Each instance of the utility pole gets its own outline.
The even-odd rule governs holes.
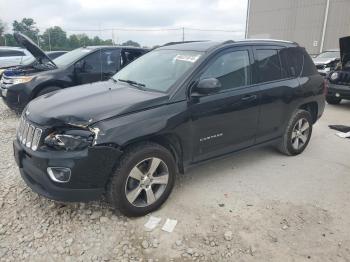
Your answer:
[[[7,41],[6,43],[7,39],[6,41],[6,35],[4,33],[4,45],[7,46]]]
[[[51,44],[50,33],[50,29],[48,29],[48,36],[49,46],[49,50],[52,51],[51,48]]]
[[[184,43],[185,39],[185,29],[186,28],[182,27],[182,40]]]

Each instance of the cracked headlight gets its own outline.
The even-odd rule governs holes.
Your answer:
[[[51,133],[45,138],[44,142],[46,146],[60,150],[72,151],[77,150],[81,150],[86,148],[92,144],[94,138],[94,134],[90,131],[86,130],[65,130],[60,132],[56,131]]]

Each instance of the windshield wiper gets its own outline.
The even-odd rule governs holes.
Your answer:
[[[127,83],[131,85],[134,85],[140,87],[145,87],[146,85],[142,83],[137,82],[132,80],[118,79],[118,81]]]

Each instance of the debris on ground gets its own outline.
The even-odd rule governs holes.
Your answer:
[[[165,223],[162,228],[162,230],[170,233],[173,232],[174,229],[177,223],[177,220],[167,218],[166,222]]]
[[[144,225],[144,227],[145,227],[147,231],[151,231],[156,228],[159,223],[161,220],[161,218],[159,217],[150,216],[148,220]]]

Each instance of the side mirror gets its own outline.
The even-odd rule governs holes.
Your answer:
[[[206,78],[208,79],[204,79],[200,80],[196,87],[192,90],[196,93],[200,95],[205,95],[218,92],[221,88],[222,86],[219,80],[215,78]]]

